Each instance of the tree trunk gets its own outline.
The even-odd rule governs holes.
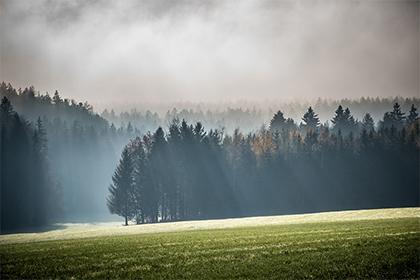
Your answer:
[[[128,226],[128,218],[126,214],[125,217],[125,226]]]

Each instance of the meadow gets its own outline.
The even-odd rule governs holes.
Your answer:
[[[348,278],[367,279],[387,279],[420,278],[420,208],[391,209],[335,212],[315,214],[172,223],[153,225],[132,225],[124,228],[118,224],[92,225],[89,232],[89,225],[73,226],[42,233],[1,235],[0,242],[1,279],[101,279],[110,278],[133,279],[280,279],[292,278],[305,279],[344,279]]]

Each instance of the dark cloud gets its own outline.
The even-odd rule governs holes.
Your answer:
[[[32,84],[42,90],[60,89],[64,95],[88,100],[95,104],[132,104],[136,102],[217,101],[329,97],[390,96],[419,96],[419,1],[264,1],[250,0],[236,1],[146,0],[142,1],[66,0],[62,1],[40,0],[2,0],[0,4],[1,11],[0,24],[1,43],[0,48],[1,78],[18,86]]]

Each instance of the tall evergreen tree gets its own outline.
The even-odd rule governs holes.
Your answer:
[[[110,185],[109,190],[110,193],[107,199],[107,204],[109,209],[112,214],[116,214],[125,218],[125,225],[128,225],[128,221],[135,215],[133,204],[133,174],[134,168],[132,160],[129,151],[127,147],[125,147],[121,155],[121,158],[118,165],[112,178],[113,183]]]
[[[362,129],[368,132],[374,131],[374,121],[372,117],[369,113],[366,113],[363,118],[362,123]]]
[[[391,112],[387,112],[385,113],[382,121],[380,127],[386,129],[390,129],[390,131],[396,130],[400,130],[403,127],[405,118],[405,113],[402,112],[400,106],[398,102],[396,102],[393,107],[393,109]]]
[[[153,142],[150,154],[151,175],[151,179],[153,183],[153,187],[158,199],[159,199],[158,204],[161,208],[155,214],[155,221],[160,216],[162,220],[166,220],[168,215],[168,203],[167,199],[168,193],[170,186],[167,176],[161,176],[164,174],[168,174],[167,155],[168,157],[167,143],[163,129],[160,126],[153,135]]]
[[[132,200],[135,219],[137,224],[144,223],[146,218],[145,213],[145,200],[146,196],[145,191],[147,182],[148,171],[147,164],[147,160],[145,152],[142,141],[140,137],[136,137],[135,139],[131,141],[129,145],[130,151],[130,155],[132,159],[134,167],[133,176],[133,184]]]
[[[283,112],[279,111],[273,116],[273,117],[271,121],[270,122],[270,126],[269,128],[271,132],[280,132],[285,128],[286,120],[284,117]]]
[[[391,114],[396,122],[399,124],[400,124],[404,121],[405,117],[405,112],[404,114],[401,110],[401,106],[396,102],[393,107],[393,112],[392,110]]]
[[[408,122],[406,123],[410,125],[416,122],[419,118],[418,116],[417,109],[414,105],[415,104],[412,104],[410,109],[409,114],[407,117],[406,121]]]
[[[337,131],[339,130],[343,131],[344,125],[346,120],[345,119],[344,110],[342,106],[340,104],[335,112],[335,115],[331,121],[333,124],[333,131],[339,132]]]
[[[304,114],[302,119],[304,123],[304,127],[308,130],[316,130],[318,127],[320,123],[318,115],[316,114],[312,108],[313,107],[309,107],[306,113]]]

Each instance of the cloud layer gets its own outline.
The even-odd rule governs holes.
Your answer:
[[[144,102],[219,101],[329,97],[338,98],[366,96],[419,96],[419,1],[263,1],[251,0],[229,1],[146,0],[140,1],[68,0],[60,1],[38,0],[0,0],[1,80],[10,81],[16,86],[33,85],[41,91],[59,89],[64,95],[102,105],[139,103]]]

